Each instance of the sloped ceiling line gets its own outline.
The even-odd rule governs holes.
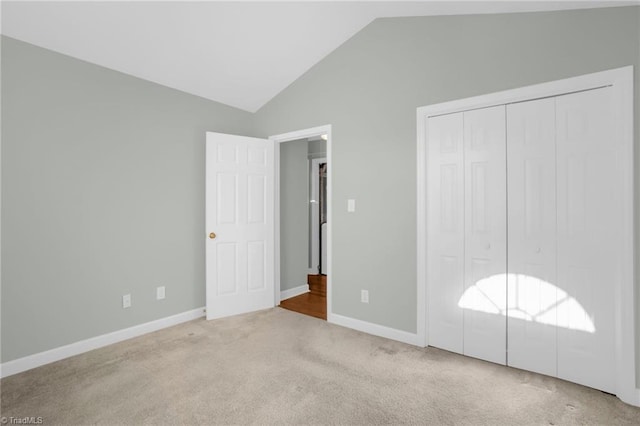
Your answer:
[[[640,4],[640,1],[580,1],[576,2],[486,1],[421,1],[399,2],[372,1],[342,2],[102,2],[89,1],[59,2],[3,1],[1,5],[3,34],[32,44],[250,112],[255,112],[314,65],[376,18],[391,17],[537,11]]]

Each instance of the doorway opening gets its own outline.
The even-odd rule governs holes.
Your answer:
[[[272,137],[275,142],[276,178],[276,276],[276,300],[280,307],[303,314],[326,320],[329,312],[330,240],[330,125],[318,128]]]

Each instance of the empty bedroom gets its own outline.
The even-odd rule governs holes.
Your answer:
[[[0,1],[0,128],[0,423],[7,424],[577,424],[640,425],[640,286],[637,279],[639,226],[640,1]]]

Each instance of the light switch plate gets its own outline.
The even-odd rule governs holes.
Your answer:
[[[355,199],[348,199],[347,206],[347,211],[350,212],[355,212]]]

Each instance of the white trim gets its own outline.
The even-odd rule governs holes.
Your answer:
[[[203,307],[164,318],[94,337],[56,348],[14,360],[6,362],[0,365],[0,377],[4,378],[18,373],[80,354],[116,343],[196,319],[204,317],[205,313]]]
[[[326,153],[325,153],[319,152],[321,153],[309,153],[308,156],[307,156],[309,160],[311,160],[319,158],[326,158]]]
[[[304,294],[308,292],[309,292],[309,287],[308,283],[303,285],[299,286],[286,290],[280,292],[280,301],[281,301],[294,297]]]
[[[332,315],[332,298],[333,268],[332,264],[333,260],[332,252],[333,242],[333,181],[332,139],[331,126],[328,126],[326,150],[327,166],[327,249],[327,284],[326,293],[327,315]]]
[[[426,255],[427,251],[426,242],[426,213],[427,209],[426,204],[426,135],[426,124],[423,107],[417,109],[417,151],[416,153],[417,161],[417,240],[417,325],[416,330],[420,340],[420,346],[425,347],[428,345],[427,307],[428,303],[426,286],[427,278],[427,266]]]
[[[271,136],[268,139],[275,141],[276,143],[280,143],[290,141],[301,139],[306,139],[315,137],[326,134],[327,136],[327,142],[329,138],[330,140],[331,125],[325,125],[291,132],[289,132],[277,135]]]
[[[613,96],[619,118],[615,127],[620,131],[619,135],[627,148],[627,163],[624,168],[626,186],[622,189],[626,195],[624,226],[627,231],[624,252],[626,256],[622,288],[615,289],[616,319],[616,394],[621,400],[630,404],[640,406],[640,390],[636,388],[636,365],[634,296],[635,286],[634,195],[633,83],[633,66],[621,68],[480,96],[417,108],[417,228],[418,232],[417,245],[417,293],[418,297],[417,328],[421,343],[425,346],[429,344],[427,307],[428,289],[426,279],[426,195],[425,191],[427,119],[429,117],[474,109],[519,102],[609,86],[613,88]]]
[[[396,329],[356,319],[336,314],[328,315],[328,322],[341,326],[377,336],[397,341],[417,346],[421,346],[421,340],[419,335]]]
[[[462,99],[426,106],[417,108],[420,116],[425,117],[441,115],[470,110],[520,102],[555,96],[623,83],[627,74],[633,72],[633,66],[626,67],[544,83]]]
[[[622,208],[623,220],[623,233],[626,237],[624,243],[623,252],[627,258],[622,259],[622,283],[632,283],[628,286],[622,285],[616,290],[618,306],[616,308],[616,333],[617,395],[621,400],[640,407],[640,389],[637,389],[636,378],[636,332],[634,324],[636,323],[635,308],[635,243],[634,239],[635,231],[634,217],[635,213],[634,170],[635,166],[634,153],[634,106],[633,67],[625,67],[613,84],[613,98],[614,106],[617,110],[613,115],[617,119],[613,126],[619,131],[618,137],[622,140],[626,151],[622,160],[624,165],[621,169],[626,186],[621,189],[624,195]]]
[[[275,305],[277,306],[280,301],[280,177],[280,163],[279,159],[280,155],[280,143],[324,135],[327,135],[326,146],[327,170],[327,200],[328,204],[327,219],[328,224],[327,235],[327,306],[327,315],[329,316],[332,311],[331,297],[332,293],[332,207],[333,203],[332,194],[332,125],[325,125],[312,128],[276,135],[268,137],[275,143],[274,179],[275,185],[274,220],[275,237],[274,239],[275,245],[274,249],[275,297]]]

